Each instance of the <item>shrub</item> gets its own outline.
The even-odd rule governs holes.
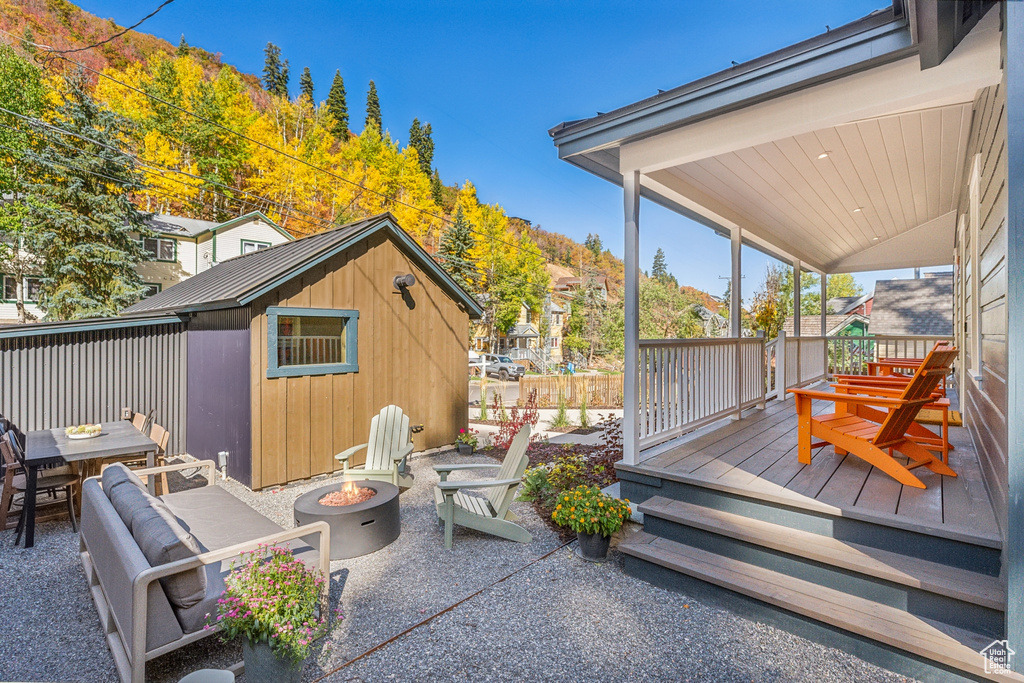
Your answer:
[[[487,402],[487,393],[486,384],[481,386],[481,390],[479,420],[484,421],[488,421]]]
[[[279,657],[297,662],[307,658],[313,643],[327,633],[328,619],[320,610],[320,596],[325,579],[318,570],[309,568],[287,548],[261,546],[258,550],[244,554],[232,563],[230,573],[225,582],[227,587],[218,601],[217,614],[207,627],[220,626],[225,640],[243,636],[254,642],[267,642]]]
[[[590,426],[590,421],[587,413],[588,399],[588,392],[585,386],[581,393],[579,411],[580,409],[579,418],[580,426],[586,428]]]
[[[569,490],[586,482],[586,461],[584,457],[572,452],[567,452],[556,456],[547,479],[557,492]]]
[[[558,404],[557,411],[549,426],[557,429],[570,426],[570,424],[567,413],[567,404],[563,393],[559,392]]]
[[[509,417],[504,404],[503,397],[500,391],[495,393],[491,407],[493,418],[503,423],[508,421]]]
[[[523,477],[522,484],[516,501],[535,502],[548,507],[552,507],[557,492],[549,481],[550,469],[548,465],[543,464],[526,470]]]
[[[631,514],[627,500],[620,500],[603,493],[595,486],[584,485],[564,492],[558,496],[552,519],[561,526],[565,526],[578,533],[593,534],[597,533],[607,537],[618,531]]]
[[[512,407],[508,419],[501,423],[497,434],[492,440],[492,444],[501,449],[508,449],[512,441],[523,425],[528,424],[535,428],[539,418],[537,410],[537,390],[531,390],[522,410],[517,406]]]

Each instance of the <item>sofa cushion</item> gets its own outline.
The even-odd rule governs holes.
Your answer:
[[[132,520],[132,535],[148,562],[154,567],[176,561],[193,557],[200,553],[200,547],[160,500],[152,499],[153,504],[136,511]],[[201,567],[160,579],[169,600],[175,607],[186,608],[199,603],[205,596],[207,587],[206,574]]]
[[[132,531],[134,518],[140,512],[160,503],[158,499],[152,496],[144,489],[131,485],[129,480],[125,479],[116,483],[107,494],[111,504],[129,531]]]
[[[122,463],[115,463],[104,468],[101,476],[102,487],[109,499],[113,490],[119,485],[123,483],[131,483],[142,490],[146,490],[146,485],[139,477]]]

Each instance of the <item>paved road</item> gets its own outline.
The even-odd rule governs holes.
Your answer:
[[[514,405],[519,397],[519,383],[514,381],[503,382],[495,379],[489,378],[487,382],[487,398],[488,402],[492,401],[495,392],[501,391],[503,400],[506,405]],[[477,381],[469,381],[469,400],[470,404],[475,404],[480,400],[481,386],[481,382]]]

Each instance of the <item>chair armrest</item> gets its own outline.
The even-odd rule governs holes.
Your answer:
[[[849,394],[897,398],[901,397],[904,392],[905,388],[895,388],[872,384],[845,383],[831,385],[836,389],[836,393],[845,395]],[[933,391],[930,395],[933,400],[940,400],[942,396],[941,392]]]
[[[451,482],[443,481],[436,486],[443,492],[449,492],[453,493],[459,489],[486,488],[504,486],[509,486],[513,484],[519,484],[521,479],[506,479],[504,480],[492,480],[470,481]]]
[[[788,389],[787,391],[797,396],[832,402],[858,403],[862,404],[892,407],[898,407],[913,403],[922,404],[927,403],[931,399],[924,399],[916,401],[907,401],[898,399],[861,396],[853,394],[839,394],[821,391],[801,389]]]
[[[405,446],[392,456],[392,459],[397,462],[402,460],[412,453],[415,444],[410,443]]]
[[[212,460],[197,460],[160,466],[151,468],[146,468],[131,470],[135,475],[147,482],[149,477],[168,472],[195,469],[202,469],[206,470],[207,485],[214,485],[215,481],[216,465]]]
[[[501,465],[499,464],[491,464],[483,463],[479,464],[471,463],[469,464],[434,465],[433,469],[437,472],[446,472],[463,470],[486,469],[500,469]]]
[[[335,456],[335,459],[340,461],[345,462],[353,455],[361,449],[364,449],[369,445],[366,443],[351,447],[340,453]]]

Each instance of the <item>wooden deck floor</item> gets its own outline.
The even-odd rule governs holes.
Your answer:
[[[966,428],[950,427],[950,441],[954,446],[949,463],[959,477],[943,477],[922,467],[914,472],[928,488],[924,490],[906,487],[854,455],[838,456],[831,445],[815,449],[810,466],[799,463],[797,455],[797,421],[793,401],[771,401],[765,409],[748,411],[743,418],[713,429],[701,430],[682,443],[668,447],[638,466],[628,466],[624,469],[682,482],[719,489],[838,515],[851,517],[999,547],[1000,533],[982,476],[980,464]],[[820,414],[834,409],[830,402],[815,402],[814,411]]]

